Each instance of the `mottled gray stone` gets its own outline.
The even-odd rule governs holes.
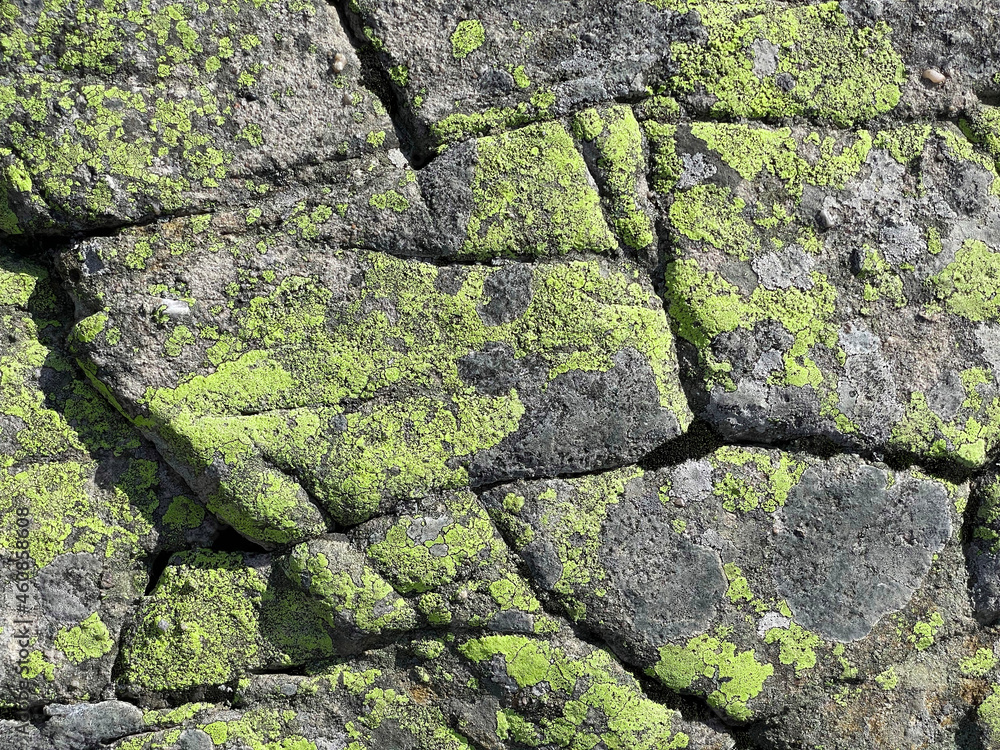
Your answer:
[[[934,554],[940,551],[951,533],[948,496],[942,487],[928,480],[908,479],[891,484],[889,474],[876,467],[859,465],[852,471],[826,476],[811,468],[806,470],[781,513],[785,529],[777,541],[778,568],[775,573],[779,593],[787,600],[795,618],[805,626],[834,641],[853,641],[864,637],[882,616],[903,607],[928,571]]]

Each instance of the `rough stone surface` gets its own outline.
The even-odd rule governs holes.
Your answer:
[[[429,0],[0,0],[0,748],[19,750],[979,750],[1000,746],[1000,111],[1000,10],[987,0],[576,0],[444,3]]]
[[[534,481],[502,486],[485,494],[484,503],[544,594],[569,617],[600,636],[623,659],[671,688],[702,694],[727,719],[741,723],[782,710],[804,690],[829,678],[822,656],[834,665],[848,643],[857,655],[872,659],[873,628],[889,614],[904,611],[931,569],[932,559],[952,538],[956,502],[965,502],[969,488],[844,457],[822,461],[807,455],[726,446],[702,458],[652,472],[633,467],[581,479]]]

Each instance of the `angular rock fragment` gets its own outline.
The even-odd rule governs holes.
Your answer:
[[[318,538],[278,558],[202,551],[174,555],[151,595],[144,599],[126,634],[120,664],[122,689],[133,695],[163,692],[183,695],[207,688],[216,689],[241,677],[251,670],[297,667],[307,661],[357,653],[381,639],[414,628],[415,611],[343,540]]]
[[[996,165],[955,129],[912,124],[881,132],[768,129],[732,124],[697,123],[679,128],[651,127],[661,168],[655,179],[677,191],[667,215],[677,257],[666,266],[666,290],[669,312],[688,353],[698,411],[728,439],[779,440],[819,435],[847,447],[911,453],[925,460],[941,459],[972,467],[982,466],[998,444],[1000,424],[995,286],[1000,210]]]
[[[844,126],[863,122],[892,109],[898,103],[904,75],[902,61],[892,45],[890,28],[883,21],[846,15],[838,2],[789,7],[765,0],[736,5],[718,2],[695,4],[686,0],[595,2],[540,8],[524,2],[498,4],[482,2],[445,11],[424,1],[401,6],[382,0],[361,0],[351,5],[357,32],[371,44],[415,129],[419,147],[429,148],[491,131],[510,129],[602,102],[640,99],[655,92],[680,95],[693,113],[718,117],[778,118],[793,115],[812,116]]]
[[[0,71],[0,233],[62,233],[146,220],[160,215],[251,203],[281,187],[309,180],[309,169],[324,162],[356,156],[395,143],[394,129],[380,101],[359,83],[360,65],[331,5],[302,0],[200,4],[191,1],[144,3],[131,0],[29,3],[16,0],[4,3]]]
[[[585,471],[633,460],[686,429],[690,417],[677,380],[672,340],[662,308],[639,271],[628,264],[587,260],[553,263],[441,267],[374,253],[339,252],[321,245],[299,245],[279,232],[221,236],[209,226],[199,234],[183,222],[87,241],[65,260],[81,304],[94,314],[79,323],[74,338],[87,370],[201,494],[211,510],[245,536],[270,546],[324,533],[329,524],[358,524],[403,498],[522,477]],[[85,259],[100,258],[100,270],[90,274]]]
[[[506,545],[478,500],[469,490],[425,498],[407,507],[394,516],[377,518],[352,530],[349,535],[356,546],[364,550],[371,563],[398,591],[412,599],[428,626],[452,629],[484,627],[500,633],[543,634],[554,632],[558,627],[554,619],[546,615],[527,581],[519,574]]]
[[[484,497],[488,510],[529,569],[533,581],[565,614],[599,635],[623,660],[644,669],[668,688],[702,694],[728,720],[740,722],[779,711],[793,682],[807,674],[820,685],[846,644],[864,639],[885,616],[905,609],[953,532],[954,505],[968,490],[915,472],[896,472],[846,456],[823,461],[806,455],[726,446],[705,457],[652,472],[633,467],[576,479],[521,482],[490,490]],[[813,673],[819,651],[827,663]],[[928,634],[942,624],[932,616]]]
[[[574,133],[582,143],[591,170],[597,177],[601,190],[604,208],[622,246],[635,251],[651,250],[656,240],[647,198],[648,190],[645,173],[647,168],[642,130],[631,109],[623,105],[585,110],[573,118]]]
[[[0,688],[5,709],[22,709],[52,701],[98,700],[110,690],[121,625],[149,577],[155,556],[162,551],[211,542],[217,526],[203,506],[156,454],[150,445],[85,382],[61,345],[70,325],[66,302],[57,296],[47,270],[0,249],[0,391],[0,548],[5,562],[0,577],[3,595],[0,637],[5,656],[0,665]]]

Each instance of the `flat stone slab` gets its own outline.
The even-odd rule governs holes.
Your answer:
[[[788,7],[763,0],[732,7],[723,3],[697,5],[686,0],[596,2],[547,4],[478,2],[443,12],[434,3],[416,2],[402,5],[385,0],[363,0],[351,5],[356,32],[371,43],[413,126],[419,146],[430,148],[479,134],[563,115],[589,105],[669,94],[679,97],[692,114],[726,117],[769,118],[800,114],[851,126],[893,109],[900,99],[904,74],[903,61],[892,45],[890,29],[879,19],[847,14],[835,3]]]
[[[628,263],[582,259],[556,263],[442,267],[374,253],[338,251],[320,244],[306,246],[278,231],[222,236],[209,218],[175,222],[182,245],[161,230],[139,230],[84,242],[67,259],[80,301],[94,313],[76,326],[75,344],[87,370],[163,452],[221,518],[248,537],[268,545],[304,539],[335,525],[359,524],[403,498],[524,477],[589,471],[634,460],[684,430],[691,419],[677,377],[673,341],[662,306],[640,272]]]
[[[149,220],[161,215],[252,202],[294,184],[313,184],[313,166],[368,153],[395,144],[394,128],[381,102],[360,83],[360,64],[332,6],[307,0],[200,4],[195,2],[34,3],[17,0],[5,3],[0,90],[0,234],[64,233]]]

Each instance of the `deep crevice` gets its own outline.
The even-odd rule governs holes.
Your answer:
[[[239,534],[232,526],[222,526],[218,535],[208,548],[212,552],[236,552],[248,554],[270,554],[269,550]]]
[[[170,559],[175,552],[168,550],[160,551],[153,559],[149,571],[149,579],[143,596],[150,596],[155,589],[168,565]]]
[[[360,62],[359,83],[379,99],[386,110],[393,125],[401,150],[413,169],[418,169],[425,165],[426,161],[421,159],[421,146],[414,134],[414,124],[403,103],[379,58],[380,54],[364,36],[361,31],[361,19],[348,9],[341,0],[327,0],[328,4],[336,11],[340,24]]]

